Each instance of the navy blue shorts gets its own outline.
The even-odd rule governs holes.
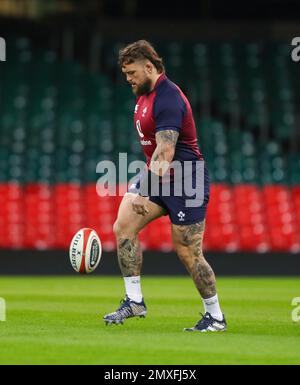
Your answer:
[[[182,178],[182,191],[181,195],[177,196],[179,194],[174,194],[174,183],[170,181],[170,195],[168,196],[160,191],[154,196],[149,193],[149,199],[154,203],[160,206],[166,210],[166,215],[169,215],[171,222],[177,225],[188,225],[201,222],[205,219],[207,206],[209,201],[210,185],[209,173],[203,161],[199,161],[198,163],[202,163],[202,181],[196,190],[196,171],[194,166],[190,180],[192,180],[192,188],[196,191],[194,195],[192,195],[189,189],[184,188],[184,178]],[[144,175],[144,171],[138,175],[129,188],[127,192],[135,193],[139,193],[140,184],[140,180]]]

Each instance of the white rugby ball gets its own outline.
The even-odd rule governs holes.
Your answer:
[[[102,253],[102,248],[100,239],[96,232],[92,229],[88,228],[83,228],[78,231],[74,236],[71,242],[69,253],[71,264],[75,271],[83,274],[87,274],[93,272],[97,267],[100,261]]]

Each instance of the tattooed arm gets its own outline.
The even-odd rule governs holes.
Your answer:
[[[150,170],[158,175],[163,176],[167,170],[174,157],[176,144],[178,139],[179,133],[174,130],[164,130],[156,133],[156,140],[157,146],[152,156],[150,164]]]
[[[169,168],[170,164],[172,161],[175,153],[175,149],[177,141],[179,135],[177,131],[173,130],[164,130],[156,133],[156,138],[157,146],[152,156],[150,164],[150,171],[156,175],[163,176]],[[143,215],[143,216],[149,213],[147,206],[147,202],[144,197],[137,195],[132,202],[133,210],[138,214]],[[143,182],[142,180],[141,185],[142,187]]]

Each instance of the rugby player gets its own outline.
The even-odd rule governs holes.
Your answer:
[[[147,169],[140,173],[135,183],[130,186],[120,205],[114,231],[117,241],[117,249],[119,264],[124,279],[126,295],[115,312],[105,315],[103,320],[108,324],[122,324],[125,319],[133,317],[144,317],[147,311],[141,288],[142,253],[138,238],[139,232],[150,222],[164,215],[169,215],[171,222],[173,244],[177,254],[190,274],[203,301],[205,312],[195,326],[183,329],[187,331],[224,331],[227,325],[220,307],[216,287],[215,274],[203,255],[202,244],[205,227],[205,217],[209,196],[209,175],[197,143],[196,128],[190,103],[179,87],[166,77],[163,62],[152,45],[148,41],[140,40],[121,49],[119,53],[119,64],[136,97],[136,104],[134,114],[134,122],[147,162]],[[200,206],[187,207],[186,202],[188,198],[184,191],[179,197],[174,192],[174,174],[169,166],[174,160],[183,164],[188,161],[196,166],[192,170],[192,180],[195,176],[197,164],[204,166],[203,180],[204,198]],[[151,182],[156,178],[162,186],[164,176],[169,173],[172,194],[164,195],[160,188],[158,194],[151,194]]]

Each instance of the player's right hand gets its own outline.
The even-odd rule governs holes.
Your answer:
[[[137,195],[132,201],[132,205],[133,211],[140,215],[144,216],[149,213],[149,212],[147,205],[147,201],[150,199],[147,197],[143,197],[139,195]]]

